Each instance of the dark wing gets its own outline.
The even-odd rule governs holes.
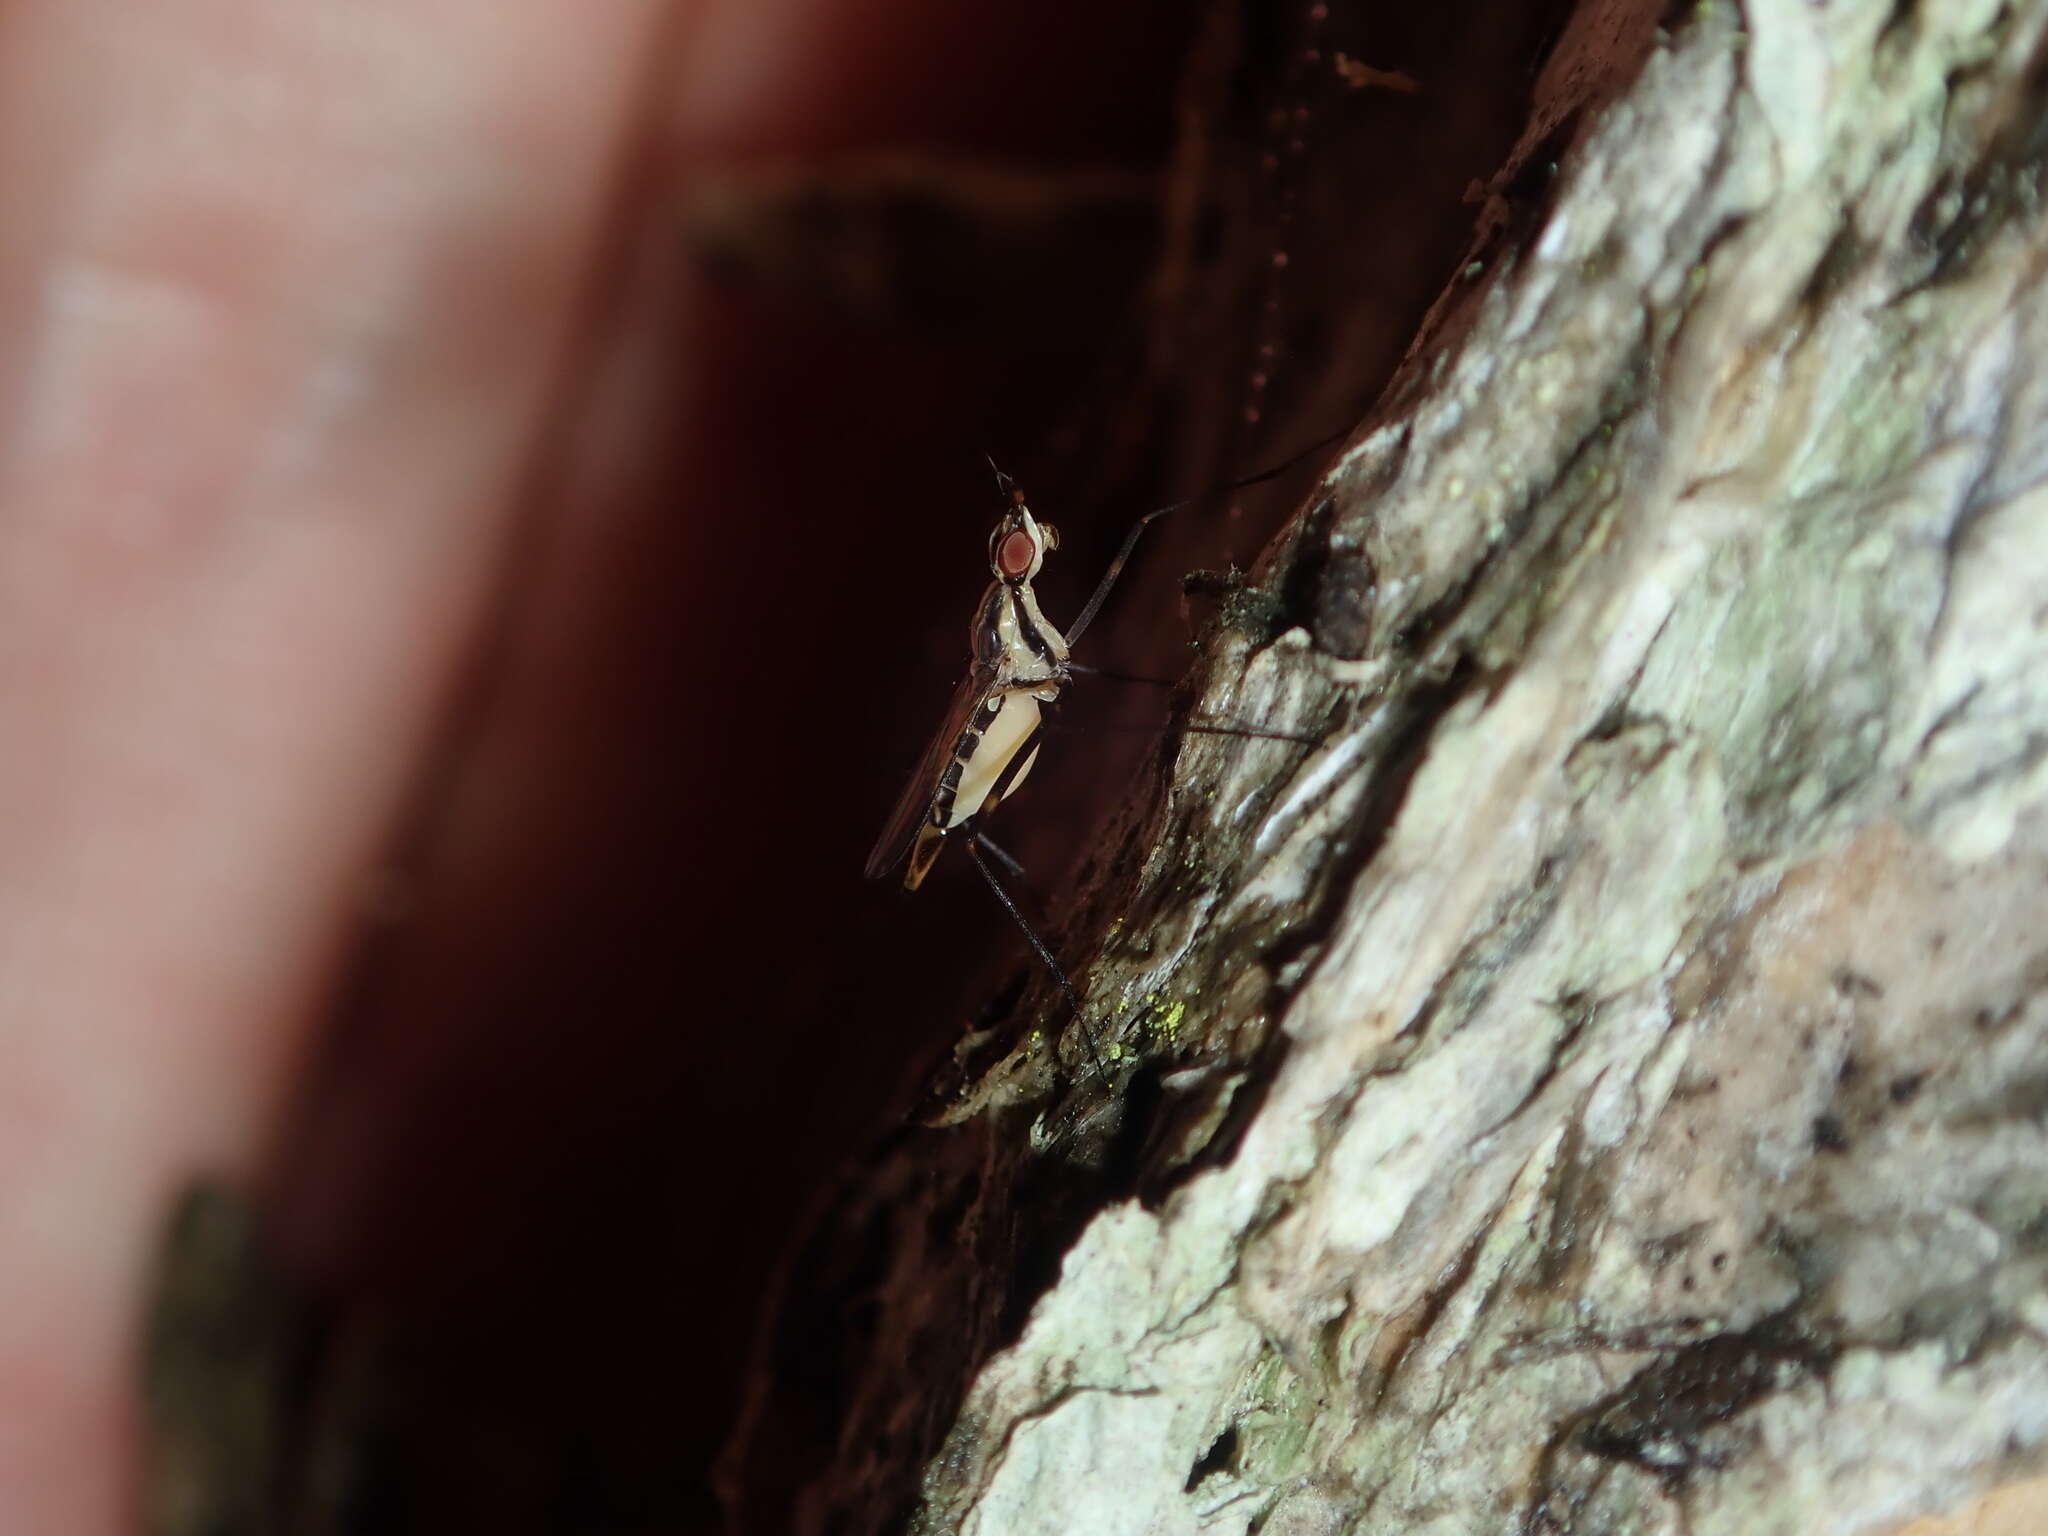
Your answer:
[[[944,719],[910,777],[865,866],[865,878],[878,879],[889,873],[905,856],[920,826],[928,820],[939,781],[950,759],[955,743],[996,681],[994,667],[978,665],[969,670],[956,689]]]

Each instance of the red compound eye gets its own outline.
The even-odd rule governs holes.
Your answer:
[[[1026,531],[1019,529],[1008,533],[997,547],[995,566],[1003,576],[1013,579],[1029,574],[1036,552],[1034,541]]]

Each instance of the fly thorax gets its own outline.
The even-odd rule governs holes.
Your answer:
[[[1061,631],[1047,620],[1038,605],[1033,588],[1026,582],[1021,586],[1019,607],[1023,622],[1040,637],[1046,653],[1059,670],[1064,674],[1069,655],[1067,643]]]
[[[1012,685],[1044,683],[1050,686],[1041,696],[1050,700],[1066,680],[1068,653],[1063,635],[1044,618],[1028,580],[1005,583],[1005,596],[996,620],[996,637],[1002,653],[1005,680]]]
[[[977,605],[969,632],[971,653],[977,666],[996,666],[1004,656],[1004,643],[1000,628],[1008,608],[1007,590],[1004,583],[996,580],[987,587]]]

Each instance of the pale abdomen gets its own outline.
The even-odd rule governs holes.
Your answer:
[[[1018,692],[1001,695],[1001,708],[985,726],[963,765],[943,825],[951,831],[982,810],[991,793],[1001,786],[1004,796],[1015,790],[1027,774],[1038,751],[1034,741],[1041,723],[1041,702],[1029,693]]]

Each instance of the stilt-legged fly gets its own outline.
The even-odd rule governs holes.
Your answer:
[[[1042,615],[1032,585],[1047,552],[1058,547],[1057,530],[1036,520],[1019,490],[1002,477],[1010,503],[990,535],[988,556],[993,579],[978,605],[970,631],[971,661],[944,719],[869,856],[865,870],[868,879],[882,878],[908,855],[904,887],[917,890],[949,834],[968,828],[1020,785],[1036,757],[1042,705],[1056,699],[1069,678],[1069,640]]]
[[[962,834],[976,866],[1063,993],[1080,1022],[1099,1076],[1109,1082],[1077,995],[1053,954],[1024,916],[988,862],[980,822],[1021,785],[1037,758],[1044,706],[1055,701],[1071,677],[1070,650],[1095,618],[1149,523],[1200,498],[1194,498],[1153,509],[1135,522],[1088,600],[1064,636],[1041,612],[1032,585],[1046,554],[1059,546],[1055,528],[1034,518],[1020,489],[998,469],[998,484],[1009,502],[989,537],[990,582],[977,607],[970,631],[971,661],[945,716],[867,859],[865,875],[879,880],[907,858],[904,889],[917,890],[950,835]],[[1345,434],[1339,433],[1311,445],[1279,465],[1226,487],[1237,490],[1274,478]]]

